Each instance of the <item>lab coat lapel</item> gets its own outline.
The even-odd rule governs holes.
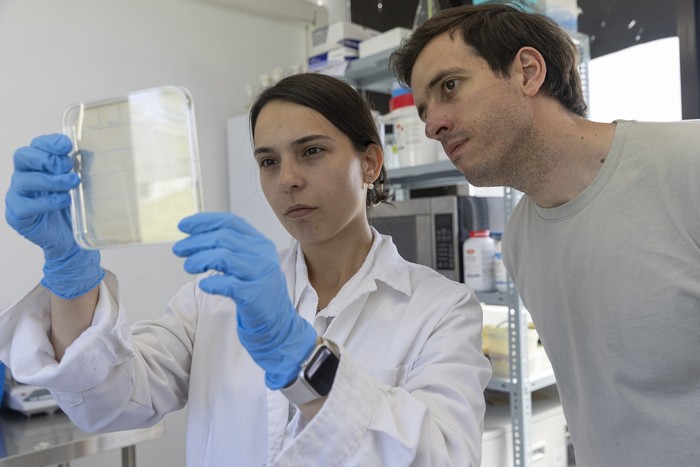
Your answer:
[[[269,460],[270,462],[278,456],[282,449],[283,440],[288,422],[289,414],[289,403],[285,396],[279,391],[273,391],[267,388],[268,422],[268,430]]]

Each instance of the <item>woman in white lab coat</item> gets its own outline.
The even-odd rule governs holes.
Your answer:
[[[202,213],[183,220],[179,227],[190,236],[174,245],[174,253],[186,257],[185,270],[201,274],[172,297],[161,320],[129,324],[119,298],[117,278],[101,269],[99,252],[80,250],[72,241],[66,191],[79,183],[69,172],[70,142],[62,135],[43,136],[16,152],[12,186],[8,192],[6,216],[10,226],[43,248],[46,259],[42,284],[0,316],[0,359],[11,367],[17,380],[49,388],[62,409],[85,430],[120,430],[153,425],[166,414],[188,405],[187,466],[259,465],[444,466],[479,466],[484,409],[483,391],[490,376],[490,366],[481,352],[481,307],[473,292],[427,268],[401,259],[390,237],[381,235],[368,224],[367,209],[385,199],[381,143],[369,109],[357,92],[340,80],[317,74],[302,74],[286,78],[262,93],[251,109],[251,125],[263,192],[281,222],[295,240],[278,256],[273,244],[241,219],[231,213]]]

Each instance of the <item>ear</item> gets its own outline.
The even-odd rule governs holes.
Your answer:
[[[363,172],[367,180],[372,182],[378,178],[383,164],[383,152],[380,146],[376,144],[370,144],[362,155]]]
[[[543,55],[536,49],[531,47],[523,47],[517,53],[513,62],[513,72],[522,79],[521,85],[524,93],[529,96],[536,95],[545,79],[547,69]]]

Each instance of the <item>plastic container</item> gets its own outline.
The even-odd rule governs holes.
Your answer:
[[[495,240],[491,238],[488,230],[470,231],[469,237],[463,244],[463,255],[464,283],[477,292],[483,292],[495,290],[494,262],[495,246]]]
[[[507,271],[504,264],[502,256],[502,241],[499,234],[498,236],[494,235],[496,241],[495,245],[494,262],[494,271],[495,287],[498,292],[507,292],[508,288],[508,280]]]
[[[563,29],[572,32],[578,30],[578,23],[579,9],[577,4],[577,0],[538,0],[536,4],[537,10],[556,21]]]
[[[440,3],[436,0],[419,0],[414,18],[413,29],[415,29],[440,11]]]
[[[178,86],[164,86],[130,93],[124,96],[100,101],[84,102],[68,107],[63,115],[63,130],[73,140],[75,172],[81,177],[81,184],[71,191],[72,204],[71,211],[74,237],[81,247],[93,249],[132,244],[172,242],[185,236],[176,226],[181,219],[202,210],[203,203],[200,184],[199,159],[192,97],[186,89]]]
[[[392,124],[385,125],[384,138],[384,165],[387,170],[392,169],[399,168],[400,164],[398,154],[398,150]]]
[[[482,341],[483,351],[488,357],[491,363],[494,377],[501,378],[510,378],[509,338],[507,322],[499,325],[483,325],[483,337]],[[528,374],[532,376],[544,373],[552,373],[551,364],[547,356],[543,346],[539,344],[539,336],[533,324],[529,322],[527,334],[527,346]]]
[[[535,11],[535,5],[538,0],[481,0],[472,0],[472,4],[476,5],[488,3],[504,3],[510,6],[518,7],[524,11],[531,13]]]
[[[435,162],[439,160],[440,152],[444,152],[441,145],[438,141],[429,139],[425,134],[425,124],[421,121],[411,93],[407,92],[397,93],[393,89],[392,98],[389,104],[390,112],[384,116],[384,121],[393,125],[399,163],[399,167],[408,167]]]

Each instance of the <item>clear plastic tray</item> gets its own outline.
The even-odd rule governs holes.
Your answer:
[[[100,101],[80,103],[66,108],[63,118],[63,131],[72,140],[75,171],[81,178],[81,184],[71,192],[72,203],[71,212],[75,239],[83,248],[94,249],[134,244],[166,243],[181,239],[184,235],[176,227],[182,218],[202,210],[203,203],[201,191],[199,161],[193,103],[190,93],[186,89],[176,86],[165,86],[131,93],[123,97]]]

